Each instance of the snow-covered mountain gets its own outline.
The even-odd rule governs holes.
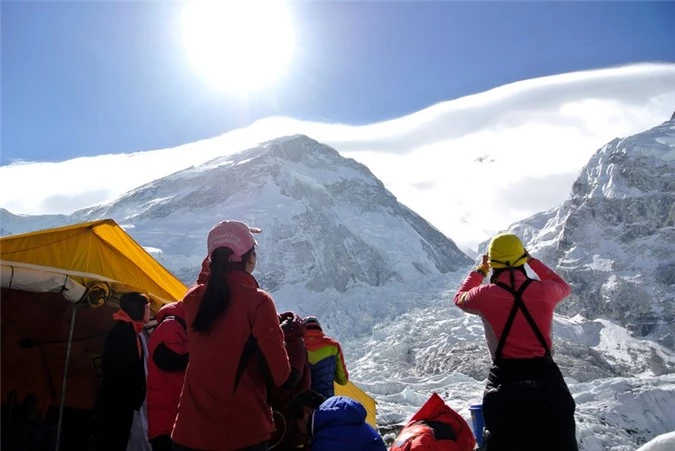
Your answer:
[[[298,135],[273,140],[257,147],[178,172],[133,190],[111,203],[77,212],[70,216],[20,217],[2,211],[2,226],[5,232],[13,233],[53,226],[59,222],[78,222],[110,217],[122,225],[163,263],[188,284],[195,279],[206,251],[205,238],[209,230],[218,220],[236,218],[264,229],[257,239],[259,243],[257,276],[262,286],[273,293],[282,306],[309,310],[320,305],[339,303],[342,293],[354,287],[375,288],[389,284],[408,285],[420,279],[438,277],[469,265],[472,261],[457,248],[453,242],[415,213],[400,203],[366,167],[305,136]]]
[[[555,209],[536,215],[511,226],[510,230],[524,237],[530,251],[558,269],[573,286],[573,294],[558,312],[570,315],[580,314],[588,318],[607,318],[624,325],[638,336],[652,338],[672,349],[675,349],[675,118],[645,132],[623,139],[615,139],[597,151],[581,172],[573,186],[570,199]]]

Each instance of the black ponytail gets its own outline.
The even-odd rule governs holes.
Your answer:
[[[199,333],[208,334],[216,321],[226,310],[230,302],[230,288],[224,276],[225,272],[229,270],[244,270],[247,262],[254,248],[242,256],[242,262],[230,262],[229,259],[234,253],[229,247],[219,247],[212,252],[209,267],[210,271],[210,275],[192,327],[194,331]]]

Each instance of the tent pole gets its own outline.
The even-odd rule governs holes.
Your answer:
[[[71,317],[69,334],[65,362],[62,385],[61,392],[61,399],[59,409],[56,444],[55,451],[59,451],[60,447],[64,406],[66,399],[67,376],[72,344],[74,332],[74,328],[78,304],[73,304]]]

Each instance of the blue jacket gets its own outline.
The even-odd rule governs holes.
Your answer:
[[[313,415],[311,421],[312,438],[311,451],[386,451],[386,447],[382,439],[374,428],[365,421],[367,413],[363,405],[357,401],[347,397],[339,396],[334,396],[323,402]]]

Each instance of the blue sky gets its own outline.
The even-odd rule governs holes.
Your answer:
[[[213,90],[188,67],[177,25],[181,10],[179,2],[2,2],[2,165],[21,159],[36,161],[59,161],[79,156],[147,150],[173,146],[214,136],[267,116],[280,115],[317,121],[365,124],[401,116],[430,105],[519,80],[560,73],[646,61],[675,61],[675,2],[559,2],[555,3],[421,2],[300,2],[291,4],[297,46],[291,68],[277,85],[249,97],[237,97]]]

